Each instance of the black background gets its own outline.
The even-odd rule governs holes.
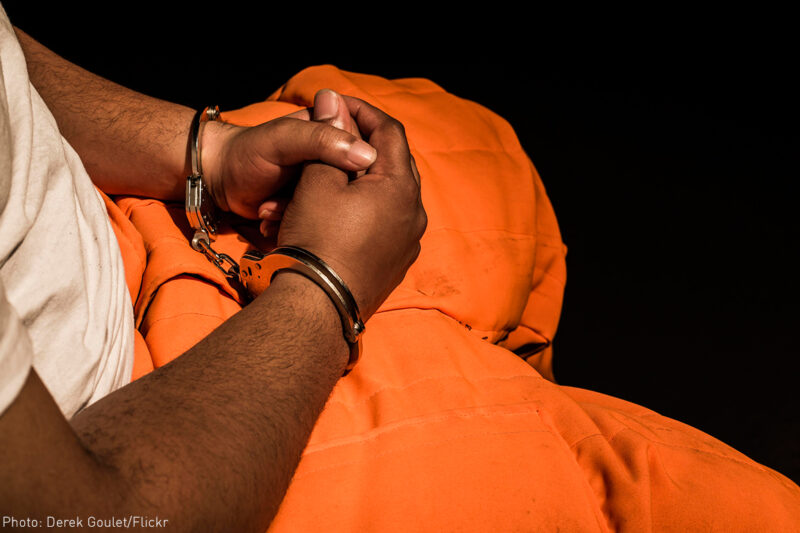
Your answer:
[[[545,181],[569,249],[567,291],[556,347],[555,370],[559,383],[592,389],[633,401],[702,429],[800,482],[800,418],[798,414],[798,258],[798,120],[797,43],[779,13],[715,13],[700,20],[691,13],[629,13],[577,24],[573,14],[558,19],[493,9],[503,16],[435,17],[408,10],[392,13],[369,12],[358,20],[343,6],[329,6],[329,12],[300,11],[302,6],[247,8],[228,3],[206,12],[180,2],[181,14],[138,4],[138,11],[106,11],[77,6],[45,7],[35,2],[5,2],[11,20],[58,53],[95,72],[137,90],[197,108],[213,102],[228,110],[263,99],[295,73],[312,64],[332,63],[344,69],[395,77],[428,77],[455,94],[478,101],[510,120]]]

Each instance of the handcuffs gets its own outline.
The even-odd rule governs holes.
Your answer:
[[[216,106],[203,109],[196,113],[190,126],[189,151],[191,174],[187,176],[185,210],[190,225],[195,232],[190,243],[193,249],[203,254],[231,280],[240,283],[253,298],[269,286],[275,274],[282,270],[291,270],[306,276],[322,288],[334,304],[340,316],[344,335],[351,349],[345,375],[356,365],[362,350],[361,337],[365,329],[357,304],[346,284],[335,271],[320,258],[308,251],[298,247],[290,246],[278,247],[268,253],[256,250],[245,252],[239,264],[227,254],[216,252],[212,246],[218,231],[218,218],[216,206],[203,180],[200,139],[202,124],[208,121],[219,119],[220,109]]]

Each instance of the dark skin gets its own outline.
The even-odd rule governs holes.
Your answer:
[[[108,194],[130,194],[153,198],[182,201],[186,176],[191,172],[187,153],[189,126],[195,110],[138,93],[99,77],[60,57],[20,30],[15,28],[24,52],[31,81],[55,117],[62,134],[76,150],[96,185]],[[375,149],[352,133],[354,128],[341,126],[352,122],[345,116],[330,117],[326,122],[310,121],[309,110],[303,110],[252,128],[239,127],[219,122],[206,123],[202,131],[203,165],[206,180],[219,206],[243,217],[255,219],[261,215],[262,207],[272,205],[273,196],[288,180],[297,178],[298,165],[306,161],[319,160],[346,171],[362,171],[375,161]],[[368,157],[359,157],[359,151],[368,153]]]
[[[349,358],[338,313],[326,294],[313,281],[289,271],[278,273],[271,286],[244,309],[175,361],[107,396],[67,421],[33,369],[19,395],[0,418],[0,514],[21,517],[53,517],[145,515],[167,519],[169,531],[215,530],[264,531],[276,513],[313,426]],[[290,139],[271,137],[269,125],[248,129],[213,125],[204,135],[204,164],[213,182],[223,184],[220,169],[232,168],[224,153],[248,153],[253,161],[265,160],[219,188],[232,204],[254,207],[240,215],[255,215],[287,171],[281,170],[306,159],[326,159],[335,166],[317,162],[305,166],[281,224],[277,244],[302,246],[326,260],[350,287],[366,320],[401,280],[418,253],[426,219],[419,192],[419,179],[400,123],[359,99],[335,96],[339,112],[327,121],[340,126],[351,122],[378,153],[361,178],[349,182],[345,171],[363,170],[346,159],[356,136],[325,124],[294,116],[290,125],[279,125]],[[23,35],[22,40],[33,81],[92,174],[112,174],[110,189],[174,199],[185,179],[185,145],[190,117],[181,107],[148,98],[82,72]],[[65,76],[85,87],[80,101],[114,95],[91,113],[116,113],[122,118],[76,116],[64,89],[47,87]],[[148,122],[124,119],[154,107],[167,118]],[[130,174],[124,167],[150,153],[143,177]],[[102,132],[85,133],[88,128],[108,128],[102,149],[87,148]],[[55,62],[59,75],[53,79],[46,66]],[[266,185],[257,183],[257,172],[265,173]],[[279,157],[270,152],[270,146],[282,146]],[[322,144],[314,148],[306,136],[313,130],[312,141]],[[152,174],[154,183],[141,182]]]

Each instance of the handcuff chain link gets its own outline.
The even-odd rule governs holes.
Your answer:
[[[224,275],[228,278],[239,280],[239,265],[235,260],[225,253],[218,253],[211,247],[208,236],[204,230],[197,230],[192,240],[192,247],[196,250],[204,254],[206,258],[222,271]]]

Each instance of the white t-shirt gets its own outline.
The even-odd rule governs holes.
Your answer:
[[[120,251],[102,201],[76,153],[60,134],[54,118],[29,80],[24,55],[4,10],[0,6],[0,414],[12,403],[33,366],[67,417],[130,381],[133,362],[133,316]]]

